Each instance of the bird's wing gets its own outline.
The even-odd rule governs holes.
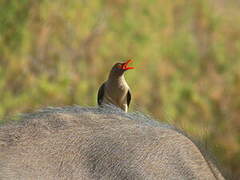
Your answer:
[[[128,90],[127,95],[127,103],[128,107],[129,107],[131,99],[131,94],[130,90]]]
[[[101,105],[103,101],[105,87],[105,83],[103,83],[99,89],[98,92],[98,93],[97,97],[98,95],[97,99],[98,105]]]

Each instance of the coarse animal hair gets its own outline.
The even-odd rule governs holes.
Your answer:
[[[45,179],[80,179],[84,180],[97,179],[107,180],[122,179],[126,180],[185,179],[225,179],[216,167],[185,134],[174,127],[167,124],[156,121],[149,117],[137,112],[130,113],[126,113],[120,109],[113,106],[106,105],[102,107],[82,107],[76,106],[57,108],[46,108],[33,113],[23,115],[19,121],[14,121],[3,124],[0,128],[0,179]]]

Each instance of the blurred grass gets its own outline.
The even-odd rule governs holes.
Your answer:
[[[192,1],[134,0],[130,1],[124,0],[79,1],[75,0],[69,1],[65,0],[51,1],[41,0],[37,1],[25,0],[0,0],[0,116],[4,117],[21,112],[28,112],[41,107],[50,106],[59,106],[77,104],[84,105],[95,105],[97,89],[106,78],[109,70],[114,62],[131,58],[135,59],[134,65],[136,69],[126,74],[133,96],[131,110],[140,109],[145,112],[151,114],[156,118],[172,123],[206,142],[222,165],[224,170],[233,179],[240,177],[240,74],[240,4],[235,1],[218,1],[212,0]]]

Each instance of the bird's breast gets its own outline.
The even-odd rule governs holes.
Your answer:
[[[128,83],[123,82],[119,83],[120,82],[116,83],[106,84],[106,92],[105,96],[106,100],[110,102],[119,106],[123,106],[121,105],[126,104],[127,100],[126,98],[128,90],[129,90],[129,88],[127,84]]]

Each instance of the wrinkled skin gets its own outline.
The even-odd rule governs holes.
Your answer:
[[[83,180],[110,180],[114,179],[119,180],[150,180],[169,179],[173,180],[180,179],[188,180],[199,179],[207,180],[216,179],[224,179],[216,167],[207,159],[190,139],[174,128],[164,124],[155,121],[139,113],[126,113],[118,109],[112,107],[96,108],[84,108],[76,107],[54,108],[50,108],[39,111],[35,113],[25,115],[20,122],[12,122],[4,124],[0,128],[0,179],[15,180],[15,179],[24,180],[72,179]]]

